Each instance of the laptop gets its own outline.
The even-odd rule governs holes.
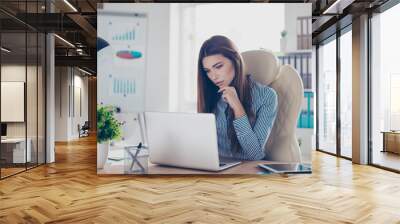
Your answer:
[[[145,112],[144,118],[146,127],[149,150],[149,158],[151,163],[170,166],[211,171],[220,171],[232,167],[241,163],[240,161],[235,161],[227,159],[219,159],[215,118],[215,114],[199,113],[180,113],[158,112]]]

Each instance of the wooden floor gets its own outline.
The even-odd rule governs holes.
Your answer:
[[[392,152],[387,152],[375,151],[373,155],[373,163],[379,165],[393,169],[398,170],[400,170],[400,154],[390,153]]]
[[[28,162],[27,167],[25,167],[25,164],[18,164],[18,167],[5,167],[7,168],[2,167],[0,171],[1,173],[1,178],[3,178],[19,173],[24,171],[28,169],[31,169],[37,166],[37,164],[29,164]]]
[[[350,161],[341,159],[321,153],[313,153],[313,174],[284,177],[272,175],[260,176],[144,176],[140,177],[130,176],[96,176],[96,146],[94,137],[86,139],[68,144],[57,144],[56,153],[56,163],[40,167],[0,181],[0,223],[172,223],[350,223],[400,223],[400,175],[369,166],[352,165]]]
[[[25,166],[24,168],[1,168],[1,178],[5,177],[21,172],[26,170]]]

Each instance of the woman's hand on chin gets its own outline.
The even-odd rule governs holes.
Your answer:
[[[235,119],[237,119],[245,115],[245,111],[241,102],[238,96],[235,88],[230,86],[225,86],[227,87],[221,87],[218,92],[223,94],[221,96],[224,101],[227,102],[234,112]]]

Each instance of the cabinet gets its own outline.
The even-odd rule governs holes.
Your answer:
[[[387,132],[382,132],[383,134],[383,152],[390,152],[400,154],[400,133],[399,131],[395,132],[389,131]]]

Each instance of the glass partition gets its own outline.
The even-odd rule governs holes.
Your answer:
[[[0,13],[0,37],[1,55],[0,59],[1,103],[0,108],[1,128],[0,161],[0,179],[4,178],[37,166],[45,162],[45,63],[46,56],[45,47],[46,42],[44,34],[32,27],[18,20],[14,17],[22,18],[29,13],[39,13],[43,12],[44,1],[0,1],[0,8],[15,12],[11,14]]]
[[[3,49],[7,49],[7,51],[2,50],[1,65],[1,121],[3,126],[3,130],[1,144],[2,169],[1,174],[4,177],[26,170],[26,162],[30,162],[31,152],[26,150],[26,110],[26,81],[27,69],[26,62],[27,58],[26,37],[26,32],[15,32],[5,33],[3,32],[1,36],[1,45]]]

